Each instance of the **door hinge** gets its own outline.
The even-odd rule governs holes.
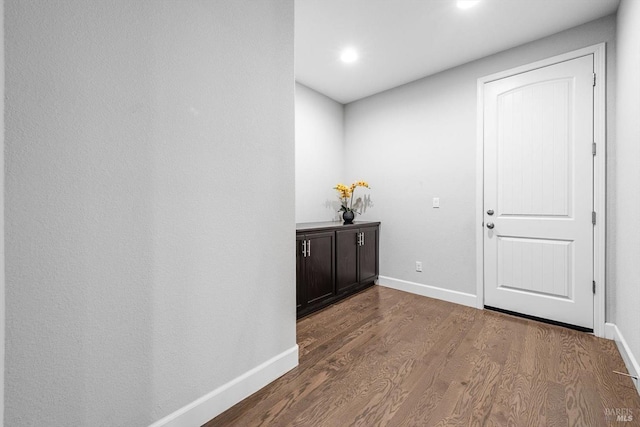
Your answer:
[[[596,213],[594,210],[592,213],[592,224],[595,225],[596,225]]]
[[[595,88],[596,84],[596,73],[593,73],[593,85]]]
[[[596,283],[594,280],[592,283],[592,289],[594,295],[596,292]]]
[[[594,141],[592,144],[592,153],[595,157],[596,153],[596,144]]]

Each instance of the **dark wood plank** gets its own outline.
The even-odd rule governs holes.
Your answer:
[[[375,286],[298,322],[298,340],[300,348],[300,366],[209,422],[205,426],[428,426],[470,425],[475,426],[610,426],[604,414],[606,409],[627,408],[640,415],[640,397],[629,378],[615,374],[614,370],[625,372],[624,364],[614,343],[588,334],[490,311],[484,311]]]

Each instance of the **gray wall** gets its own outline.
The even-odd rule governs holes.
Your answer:
[[[347,180],[367,179],[372,187],[371,195],[374,205],[362,218],[382,220],[380,273],[385,276],[472,294],[476,294],[475,215],[477,78],[601,42],[607,42],[609,94],[614,92],[615,60],[615,16],[610,16],[551,36],[390,90],[345,106],[345,135]],[[615,123],[610,95],[608,124]],[[439,197],[441,206],[438,210],[431,207],[432,197]],[[415,261],[423,261],[423,273],[415,272]],[[609,142],[611,139],[613,126],[609,126]]]
[[[295,345],[294,168],[293,1],[222,0],[213,2],[173,0],[55,1],[9,0],[6,4],[6,426],[146,426]]]
[[[4,214],[0,216],[0,366],[4,367],[0,371],[0,426],[3,426],[4,414],[4,408],[5,360],[5,297],[5,221]],[[0,117],[0,164],[4,165],[5,137],[4,105],[5,103],[5,79],[4,16],[4,0],[0,0],[0,10],[2,14],[0,18],[0,109],[2,113]],[[5,196],[5,180],[4,173],[0,173],[0,212],[4,212],[5,204],[4,200]]]
[[[617,111],[615,155],[612,160],[616,197],[616,205],[610,217],[614,221],[616,228],[615,238],[609,239],[615,249],[615,262],[611,267],[615,272],[615,315],[611,320],[617,325],[635,357],[636,361],[640,360],[640,195],[640,48],[640,3],[636,0],[623,0],[618,11],[618,26],[617,33],[618,55],[617,80],[618,85],[616,109]]]
[[[330,221],[337,218],[337,211],[340,207],[335,190],[332,189],[338,182],[344,180],[344,106],[337,102],[301,84],[296,83],[295,118],[296,129],[295,134],[296,202],[296,222]]]

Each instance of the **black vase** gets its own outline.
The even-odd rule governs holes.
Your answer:
[[[343,225],[352,224],[355,217],[355,213],[352,211],[344,211],[342,216],[344,221]]]

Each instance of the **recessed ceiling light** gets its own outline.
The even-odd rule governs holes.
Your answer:
[[[356,50],[352,48],[347,48],[342,51],[340,58],[343,62],[347,63],[351,63],[356,61],[358,58],[358,54]]]
[[[479,0],[458,0],[457,3],[457,7],[460,9],[468,9],[476,5],[481,1]]]

